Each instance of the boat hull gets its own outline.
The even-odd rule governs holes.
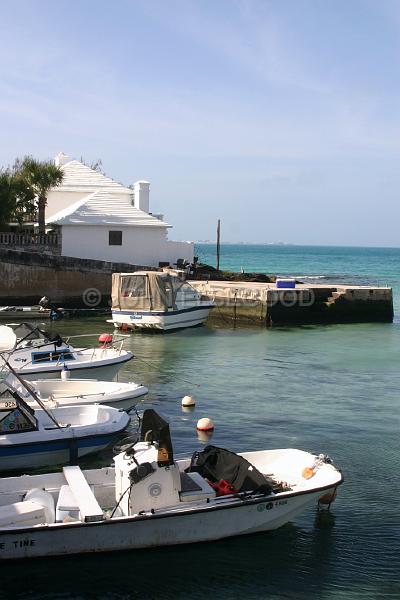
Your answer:
[[[152,329],[164,331],[183,328],[192,327],[202,324],[208,318],[210,311],[213,307],[212,303],[206,305],[167,312],[132,311],[122,310],[112,310],[112,321],[116,327],[120,328],[125,327],[132,329]]]
[[[76,365],[68,365],[69,371],[69,375],[71,379],[89,379],[94,378],[106,381],[112,381],[116,376],[122,365],[131,358],[126,358],[126,359],[111,364],[101,365],[94,364],[87,367]],[[18,372],[19,375],[29,382],[38,379],[52,379],[60,376],[64,366],[60,364],[58,365],[49,365],[48,370],[44,370],[45,368],[27,370],[21,369]]]
[[[111,433],[96,434],[79,438],[77,437],[71,437],[63,439],[57,439],[48,441],[44,440],[40,442],[23,444],[16,446],[0,446],[0,473],[11,471],[25,471],[57,464],[67,464],[87,455],[95,453],[105,449],[117,440],[118,436],[127,428],[125,426]]]
[[[104,552],[128,550],[212,541],[232,536],[245,535],[277,529],[303,511],[309,505],[318,501],[318,498],[330,491],[333,492],[336,486],[276,499],[269,497],[247,501],[239,501],[228,506],[199,507],[182,512],[173,512],[135,517],[124,517],[92,523],[63,523],[45,526],[31,527],[0,532],[0,559],[14,559],[55,556],[93,552]]]
[[[140,384],[126,383],[119,383],[87,379],[75,379],[66,381],[49,379],[31,381],[35,391],[40,393],[40,397],[45,403],[50,402],[56,402],[58,406],[70,406],[97,403],[111,405],[118,404],[118,407],[130,407],[132,404],[132,399],[140,397],[148,393],[148,388]],[[37,406],[35,402],[32,402],[33,406]]]

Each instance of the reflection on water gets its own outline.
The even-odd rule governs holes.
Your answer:
[[[296,447],[329,454],[344,471],[345,481],[329,514],[310,509],[292,523],[274,532],[192,546],[50,560],[36,560],[24,566],[8,563],[3,570],[0,598],[124,599],[129,598],[255,598],[259,599],[306,598],[375,600],[400,598],[400,538],[398,500],[400,493],[398,470],[400,325],[357,325],[263,330],[199,328],[164,336],[129,335],[125,345],[139,357],[124,366],[120,373],[120,380],[142,382],[150,387],[150,393],[138,403],[139,407],[153,406],[169,419],[176,453],[191,453],[208,443],[197,438],[196,423],[200,417],[210,417],[216,425],[211,443],[238,451],[283,447]],[[55,324],[61,334],[108,331],[110,326],[101,321],[71,321]],[[196,398],[196,407],[188,412],[182,411],[181,400],[188,393]],[[110,463],[112,455],[110,451],[86,462],[94,466]]]

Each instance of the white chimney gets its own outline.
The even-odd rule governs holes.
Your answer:
[[[67,163],[71,160],[67,155],[62,152],[58,153],[60,154],[57,154],[54,160],[55,165],[59,167],[60,167]]]
[[[149,214],[149,189],[150,183],[146,181],[138,181],[134,183],[134,206],[139,209]]]

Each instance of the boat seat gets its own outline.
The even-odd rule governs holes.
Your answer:
[[[32,526],[46,523],[45,509],[40,505],[33,501],[22,501],[0,507],[0,527],[11,527]]]
[[[66,480],[78,507],[81,517],[84,522],[99,521],[104,519],[104,514],[87,481],[79,466],[66,466],[62,468]],[[67,490],[63,491],[65,495]]]
[[[196,472],[186,473],[181,471],[180,476],[181,483],[180,500],[184,502],[199,500],[204,500],[215,497],[216,492],[200,474]]]

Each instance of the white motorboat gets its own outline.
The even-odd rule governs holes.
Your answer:
[[[127,427],[130,421],[128,414],[115,408],[101,404],[65,406],[52,409],[30,408],[17,394],[5,389],[0,395],[0,472],[19,470],[27,470],[51,465],[64,464],[104,449],[114,442]]]
[[[59,335],[53,336],[27,323],[23,323],[14,330],[18,340],[16,348],[8,358],[9,363],[17,373],[27,380],[32,380],[58,377],[65,368],[69,371],[71,378],[91,378],[95,375],[104,380],[112,380],[123,364],[133,358],[133,353],[122,349],[123,339],[114,338],[109,334],[104,334],[100,337],[104,339],[97,348],[90,347],[84,348],[76,348],[62,339]]]
[[[0,327],[0,350],[7,368],[18,383],[40,407],[33,409],[9,381],[11,375],[0,383],[0,472],[21,469],[26,470],[39,467],[75,461],[80,457],[103,449],[115,441],[119,434],[126,429],[130,421],[128,414],[115,408],[98,404],[78,406],[70,406],[51,408],[46,407],[32,388],[28,388],[4,357],[15,345],[16,339],[14,332],[9,327]]]
[[[153,329],[163,331],[196,326],[203,323],[207,318],[214,305],[210,300],[204,300],[201,295],[187,282],[183,280],[173,271],[168,270],[163,272],[151,271],[140,271],[133,273],[114,273],[112,281],[112,321],[115,327],[125,329]]]
[[[128,383],[99,381],[92,379],[75,379],[71,380],[53,379],[45,379],[26,382],[26,387],[32,388],[44,404],[49,407],[91,404],[97,403],[111,405],[115,404],[122,405],[132,405],[132,399],[140,397],[148,393],[148,388],[143,385],[132,382]],[[32,397],[27,390],[23,391],[20,385],[17,389],[27,403],[33,406],[37,406],[36,401]]]
[[[294,449],[266,450],[239,455],[210,446],[188,458],[174,460],[168,424],[151,409],[144,412],[140,441],[126,447],[114,459],[114,467],[82,471],[78,466],[67,466],[59,473],[4,478],[0,480],[0,558],[11,559],[145,548],[206,541],[276,529],[298,515],[312,503],[330,503],[334,498],[336,489],[342,482],[342,475],[327,457]]]

